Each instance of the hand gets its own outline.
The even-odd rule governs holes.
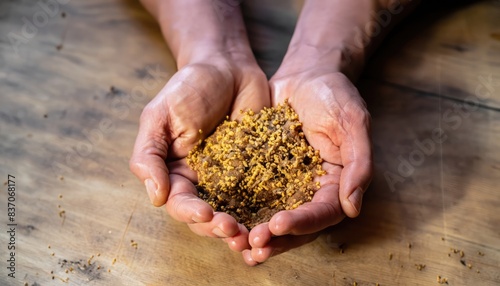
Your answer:
[[[214,212],[211,206],[199,198],[193,182],[197,181],[196,173],[187,166],[185,158],[190,150],[202,139],[212,132],[219,123],[229,114],[232,120],[240,116],[240,110],[250,109],[257,111],[270,104],[269,89],[265,75],[258,67],[253,57],[245,57],[240,54],[230,56],[226,52],[224,57],[220,56],[211,57],[206,61],[200,61],[184,66],[172,77],[156,97],[145,107],[141,116],[139,130],[130,164],[131,171],[145,184],[152,203],[156,206],[166,205],[168,213],[176,220],[187,223],[192,231],[200,235],[215,237],[232,237],[231,248],[238,251],[248,248],[248,231],[244,226],[237,224],[234,218],[225,213]]]
[[[370,124],[370,117],[363,100],[349,79],[341,73],[330,69],[311,69],[301,72],[286,72],[287,68],[281,68],[270,81],[273,106],[282,103],[286,98],[295,110],[303,124],[303,130],[307,140],[320,154],[324,160],[323,167],[327,174],[318,178],[322,186],[315,194],[311,202],[303,204],[294,210],[282,211],[274,215],[269,223],[258,225],[249,233],[249,243],[253,249],[242,251],[246,264],[253,265],[266,260],[270,257],[314,240],[324,228],[340,222],[345,216],[354,217],[359,215],[363,194],[370,182],[372,174],[372,158],[369,132]]]

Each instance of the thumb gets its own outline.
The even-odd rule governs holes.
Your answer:
[[[352,131],[351,137],[352,141],[344,144],[341,148],[342,157],[346,158],[340,179],[340,190],[339,195],[343,210],[346,215],[352,218],[359,215],[361,208],[363,195],[370,183],[373,172],[373,167],[371,146],[369,132],[369,119],[367,118],[364,126],[356,126],[350,130]]]
[[[153,205],[157,206],[161,206],[166,203],[170,189],[169,174],[165,161],[168,149],[168,143],[166,133],[166,118],[158,118],[157,113],[154,108],[148,106],[144,108],[141,116],[139,130],[134,147],[133,153],[130,160],[129,165],[131,171],[136,176],[144,183],[149,197]]]

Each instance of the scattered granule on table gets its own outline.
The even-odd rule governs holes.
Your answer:
[[[424,264],[415,264],[415,266],[417,269],[417,270],[421,271],[427,266]]]
[[[131,240],[130,245],[136,249],[138,248],[138,243],[133,240]]]
[[[226,120],[219,126],[213,134],[201,142],[191,150],[187,158],[188,165],[197,172],[199,181],[197,187],[200,197],[206,201],[217,211],[223,211],[233,216],[238,221],[250,229],[258,224],[268,221],[277,211],[293,209],[306,202],[310,201],[320,186],[319,182],[314,182],[313,179],[326,173],[321,166],[322,161],[318,151],[309,145],[302,130],[302,124],[299,120],[298,116],[289,104],[285,103],[272,108],[265,108],[258,113],[249,110],[243,113],[241,122]]]
[[[87,260],[88,265],[91,265],[92,263],[92,261],[95,256],[94,255],[90,255],[92,256]]]
[[[439,274],[437,277],[437,282],[440,284],[448,284],[448,279],[444,277],[441,277]]]

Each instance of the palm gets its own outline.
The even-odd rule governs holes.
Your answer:
[[[371,155],[369,134],[369,116],[363,101],[350,81],[341,73],[332,73],[314,74],[307,71],[273,78],[270,83],[271,87],[273,105],[277,105],[287,99],[298,115],[303,124],[303,130],[307,140],[320,154],[324,160],[323,167],[327,174],[319,178],[321,187],[314,196],[312,202],[306,203],[294,210],[278,212],[268,224],[259,225],[250,232],[251,251],[245,251],[244,255],[248,264],[252,265],[257,262],[261,262],[276,254],[309,242],[315,238],[320,230],[339,222],[347,215],[353,217],[359,213],[360,204],[356,205],[350,202],[350,196],[358,189],[365,190],[371,176]]]
[[[354,170],[343,168],[361,161],[369,167],[361,170],[367,170],[369,174],[361,174],[369,177],[371,173],[371,154],[369,146],[369,114],[362,99],[354,86],[342,73],[311,74],[306,72],[301,74],[283,77],[272,81],[273,99],[273,104],[277,104],[287,98],[296,111],[303,124],[304,133],[308,141],[315,149],[320,150],[320,155],[325,161],[324,166],[328,172],[327,177],[320,179],[336,184],[340,184],[340,190],[358,187],[367,188],[366,183],[359,186],[354,186],[359,182],[346,180]],[[353,216],[351,210],[343,209],[348,215]]]
[[[230,73],[224,74],[213,67],[204,65],[192,65],[184,68],[174,75],[157,97],[146,107],[145,112],[155,116],[154,121],[163,123],[159,131],[159,138],[164,142],[157,142],[158,146],[164,145],[168,152],[168,157],[177,159],[185,157],[189,151],[201,137],[200,130],[207,134],[229,113],[233,97],[234,79]]]
[[[237,117],[240,109],[248,109],[259,110],[270,103],[267,81],[263,73],[250,67],[236,67],[226,63],[220,65],[208,64],[197,64],[186,66],[173,76],[158,95],[146,106],[142,114],[139,132],[130,165],[135,174],[144,181],[154,205],[160,206],[166,203],[167,210],[172,217],[180,221],[187,222],[192,230],[200,235],[219,236],[235,236],[241,229],[234,219],[227,214],[215,213],[209,205],[198,198],[194,184],[197,180],[196,175],[187,165],[185,158],[190,150],[203,138],[210,134],[226,116]],[[221,229],[224,235],[213,233],[215,228]],[[148,178],[152,179],[156,184],[148,187]],[[148,189],[156,189],[153,193]]]

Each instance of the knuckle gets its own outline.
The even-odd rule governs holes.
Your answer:
[[[355,103],[354,104],[350,104],[345,108],[344,112],[348,122],[349,122],[354,126],[362,127],[367,128],[370,126],[371,120],[371,115],[363,104],[359,104]]]
[[[132,173],[137,176],[139,176],[140,172],[140,169],[137,157],[134,154],[129,161],[129,168]]]
[[[358,111],[358,116],[361,123],[366,126],[370,126],[371,120],[371,116],[367,109],[363,107]]]
[[[140,122],[143,123],[148,122],[154,113],[155,112],[155,108],[153,107],[151,103],[149,103],[144,107],[140,116]]]

